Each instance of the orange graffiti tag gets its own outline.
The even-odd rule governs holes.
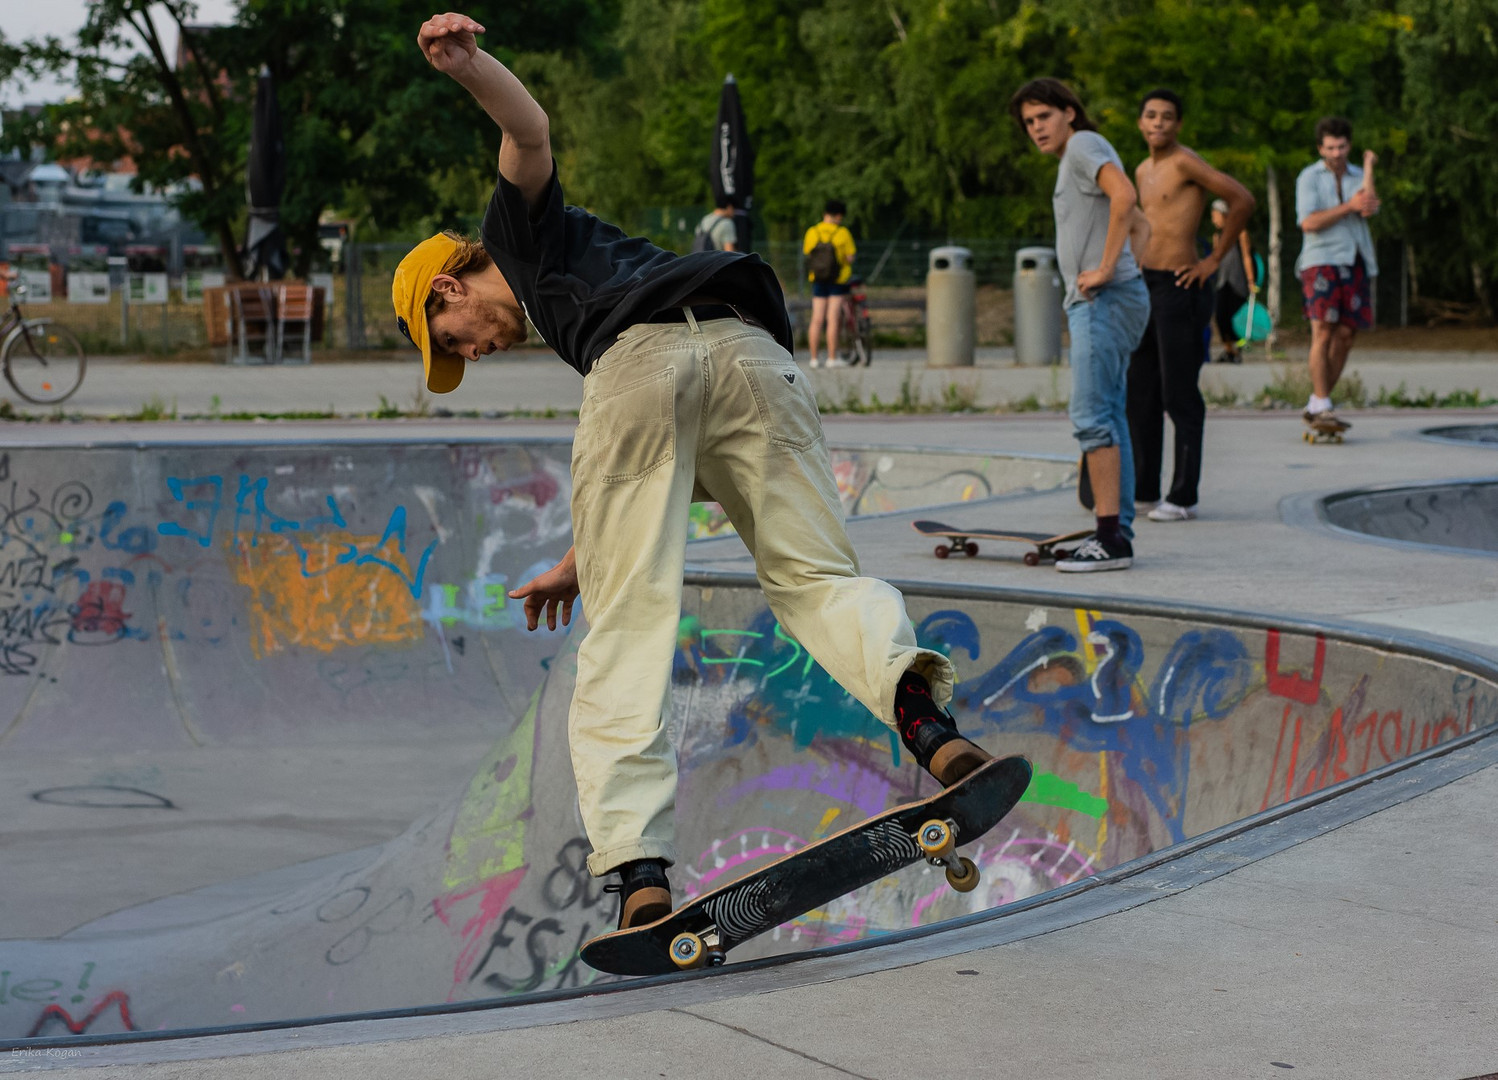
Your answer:
[[[396,643],[420,640],[423,632],[419,603],[401,577],[379,565],[359,565],[347,557],[351,551],[370,551],[380,546],[380,537],[358,537],[340,530],[295,539],[279,535],[260,535],[255,545],[234,544],[231,560],[236,581],[250,589],[251,646],[260,660],[299,645],[329,652],[344,646]],[[394,542],[387,542],[379,556],[410,575],[410,567]]]

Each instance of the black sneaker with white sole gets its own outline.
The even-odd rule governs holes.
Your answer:
[[[1095,572],[1125,569],[1132,565],[1132,547],[1126,540],[1109,545],[1094,535],[1071,553],[1070,557],[1055,562],[1055,569],[1064,572]]]

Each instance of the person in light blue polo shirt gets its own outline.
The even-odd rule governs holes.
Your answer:
[[[1379,274],[1367,219],[1378,211],[1379,205],[1370,176],[1376,156],[1371,150],[1364,151],[1364,169],[1349,163],[1352,128],[1347,119],[1326,116],[1317,123],[1316,138],[1320,160],[1301,171],[1296,181],[1296,215],[1305,239],[1295,269],[1302,282],[1305,316],[1311,322],[1312,336],[1309,358],[1312,392],[1304,413],[1307,424],[1334,422],[1340,428],[1348,425],[1334,417],[1331,394],[1343,370],[1357,331],[1373,328],[1371,280]]]

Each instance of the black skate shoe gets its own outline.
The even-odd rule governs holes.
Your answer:
[[[618,930],[626,929],[647,924],[663,917],[673,910],[670,887],[665,871],[665,863],[660,860],[640,860],[623,865],[618,871],[621,881],[604,885],[605,892],[617,892],[621,894]]]
[[[949,787],[992,758],[985,750],[961,736],[951,715],[935,704],[926,679],[908,671],[902,678],[896,693],[896,719],[902,741],[920,766],[931,774],[944,787]]]

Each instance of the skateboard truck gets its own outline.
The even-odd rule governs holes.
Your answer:
[[[955,821],[934,819],[925,822],[914,837],[930,865],[943,865],[948,884],[956,891],[965,893],[974,890],[980,881],[980,873],[974,861],[955,853],[956,842]]]
[[[690,970],[705,967],[715,967],[723,965],[726,960],[726,952],[721,946],[721,940],[716,927],[709,927],[701,933],[683,932],[672,940],[669,951],[672,962],[681,970]]]

